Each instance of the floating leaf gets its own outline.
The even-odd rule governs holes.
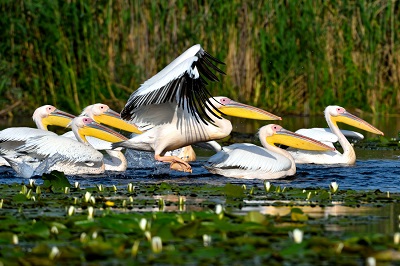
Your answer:
[[[262,224],[266,219],[264,215],[257,211],[249,211],[244,218],[244,220],[248,222],[252,222]]]
[[[71,187],[71,185],[66,177],[64,173],[57,171],[52,171],[51,173],[47,174],[46,173],[42,175],[42,178],[44,182],[43,185],[44,188],[48,188],[52,187],[55,189],[69,187]]]
[[[189,223],[174,230],[172,231],[174,232],[176,236],[183,237],[194,237],[200,224],[200,221],[196,220],[194,221]]]
[[[239,198],[243,198],[245,196],[244,191],[245,191],[242,186],[236,185],[235,185],[228,183],[225,187],[225,193],[227,197]]]
[[[34,223],[29,231],[29,233],[42,238],[49,238],[50,234],[50,232],[49,227],[43,222],[39,221],[35,223]]]
[[[304,213],[301,209],[297,208],[292,208],[291,211],[291,220],[294,221],[306,221],[308,220],[308,216],[305,214]]]

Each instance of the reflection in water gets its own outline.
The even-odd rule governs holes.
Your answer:
[[[326,219],[324,226],[326,231],[361,233],[373,233],[392,234],[399,231],[400,221],[399,222],[400,207],[399,203],[388,204],[381,207],[366,206],[354,207],[342,206],[340,202],[332,202],[333,206],[319,207],[321,206],[294,206],[300,209],[311,218]],[[276,201],[246,201],[247,204],[254,204],[258,206],[248,206],[241,209],[239,213],[245,213],[251,211],[259,211],[264,214],[275,216],[285,216],[290,214],[292,207],[288,206],[270,206]],[[279,202],[284,203],[284,201],[280,201]]]

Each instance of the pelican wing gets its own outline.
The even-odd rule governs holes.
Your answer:
[[[331,147],[334,147],[333,143],[337,142],[338,141],[338,137],[336,135],[329,131],[322,130],[318,128],[312,128],[308,129],[300,129],[295,132],[297,133],[307,137],[317,140]]]
[[[17,152],[36,154],[39,156],[51,157],[56,156],[61,159],[66,161],[73,162],[79,162],[100,161],[103,159],[103,155],[101,153],[89,146],[72,139],[60,136],[42,136],[38,137],[30,138],[27,142],[16,149]]]
[[[260,171],[274,173],[290,169],[291,165],[291,161],[282,155],[266,150],[268,149],[251,144],[243,143],[241,144],[235,144],[225,147],[221,151],[209,158],[206,165],[207,167],[216,168],[238,168],[251,171]]]
[[[0,132],[0,142],[13,141],[24,141],[32,137],[42,136],[47,135],[57,136],[57,134],[53,132],[48,131],[34,128],[24,127],[15,127],[11,128],[8,128],[1,131]]]
[[[207,117],[204,111],[204,107],[207,101],[212,107],[213,105],[209,100],[210,94],[205,87],[207,84],[206,78],[210,81],[218,81],[217,76],[210,70],[212,69],[220,73],[225,74],[212,63],[223,63],[210,55],[199,45],[194,45],[154,76],[143,83],[139,89],[132,93],[121,113],[121,117],[126,120],[131,120],[136,117],[138,110],[144,106],[151,105],[160,104],[168,102],[175,102],[180,107],[187,110],[197,118],[205,122],[204,117]],[[216,116],[218,114],[212,113]]]
[[[136,114],[132,121],[136,124],[141,131],[146,131],[150,129],[155,126],[173,122],[176,110],[176,102],[173,103],[167,102],[166,103],[144,106],[138,109],[135,114]]]
[[[355,139],[360,140],[364,139],[363,133],[362,135],[361,133],[354,131],[348,130],[344,130],[340,129],[344,136]],[[330,128],[312,128],[315,130],[324,131],[333,134]]]

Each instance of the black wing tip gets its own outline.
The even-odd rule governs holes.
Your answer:
[[[111,143],[111,148],[113,149],[123,147],[125,147],[121,144],[125,141],[120,141],[122,142],[117,142]]]

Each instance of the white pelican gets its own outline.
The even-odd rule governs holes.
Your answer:
[[[136,91],[132,93],[121,113],[121,117],[138,125],[147,130],[142,134],[118,145],[128,148],[150,151],[154,151],[154,158],[159,161],[172,163],[170,168],[187,172],[192,172],[190,164],[175,156],[165,156],[166,152],[199,142],[222,138],[230,134],[233,125],[227,120],[222,118],[221,112],[227,111],[237,107],[242,111],[238,116],[255,119],[281,119],[281,118],[256,108],[237,103],[225,97],[221,97],[215,100],[206,89],[207,81],[218,81],[217,77],[212,70],[224,74],[214,63],[224,64],[222,62],[208,54],[198,43],[187,50],[154,76],[143,83]]]
[[[136,125],[127,122],[121,119],[120,114],[111,109],[108,105],[100,103],[96,103],[88,106],[82,111],[81,115],[87,116],[99,123],[126,131],[132,133],[135,135],[143,133]],[[172,151],[168,151],[164,156],[176,156],[187,162],[196,160],[196,156],[195,152],[192,147],[189,145]],[[112,151],[109,149],[108,153]],[[116,151],[113,152],[116,153]],[[121,156],[121,154],[118,155]]]
[[[77,117],[70,122],[72,130],[79,141],[67,137],[55,135],[46,135],[33,137],[26,140],[25,143],[15,149],[16,153],[11,156],[7,155],[5,157],[16,172],[23,177],[28,178],[34,175],[38,175],[55,170],[63,172],[68,175],[97,174],[102,174],[105,170],[105,164],[103,154],[91,146],[87,140],[87,136],[93,136],[111,142],[121,141],[127,138],[97,123],[90,118],[86,117]]]
[[[191,168],[189,164],[181,159],[174,156],[162,156],[168,151],[177,149],[195,143],[224,138],[230,134],[232,130],[232,125],[230,121],[221,116],[217,116],[213,123],[202,123],[196,120],[190,112],[186,109],[179,108],[176,103],[165,103],[141,109],[146,114],[142,116],[139,111],[136,120],[142,121],[150,117],[153,123],[152,128],[139,135],[121,143],[114,143],[113,147],[123,147],[140,150],[150,151],[154,151],[156,160],[171,163],[171,168],[187,172],[191,172]],[[235,116],[245,118],[265,120],[281,120],[281,118],[263,110],[251,106],[236,102],[226,97],[215,97],[209,99],[214,103],[210,104],[206,103],[205,113],[209,116],[213,113],[218,113],[218,110],[227,115]]]
[[[282,144],[301,149],[318,150],[322,151],[334,149],[318,141],[287,130],[278,125],[270,124],[259,128],[259,137],[263,147],[252,144],[244,143],[233,144],[227,147],[223,147],[221,151],[210,157],[204,167],[212,173],[230,177],[248,179],[276,179],[294,175],[296,171],[295,163],[292,157],[287,151],[276,146],[273,144]]]
[[[137,134],[141,134],[143,132],[135,125],[127,122],[121,119],[120,114],[111,109],[108,105],[100,103],[96,103],[85,107],[80,116],[86,116],[91,118],[98,123],[120,129],[124,131]]]
[[[75,116],[60,110],[51,105],[45,105],[36,109],[33,114],[32,118],[38,128],[22,127],[13,127],[5,129],[0,132],[0,154],[6,154],[13,153],[13,150],[18,146],[24,143],[28,138],[35,137],[45,135],[56,135],[56,134],[47,130],[49,125],[63,127],[65,128]],[[4,165],[9,166],[8,162],[1,157],[0,158],[0,165]]]
[[[384,133],[360,118],[356,117],[345,110],[345,108],[338,106],[327,106],[324,112],[325,118],[331,131],[337,137],[330,140],[321,138],[321,130],[309,129],[303,129],[296,131],[302,134],[321,141],[329,141],[334,142],[338,141],[343,149],[343,154],[336,150],[334,151],[317,152],[311,151],[304,151],[292,149],[288,149],[297,163],[331,164],[338,164],[351,165],[355,164],[356,156],[354,149],[343,133],[338,127],[337,123],[340,122],[362,129],[375,134],[384,135]],[[361,139],[362,134],[355,134]],[[329,144],[333,147],[333,143]]]

